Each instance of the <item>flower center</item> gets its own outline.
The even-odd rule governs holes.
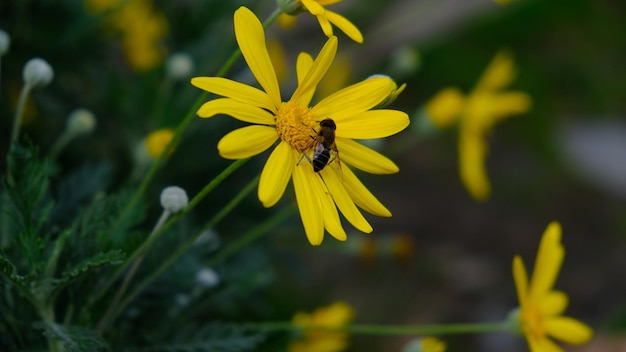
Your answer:
[[[522,310],[521,315],[521,321],[523,329],[533,336],[538,339],[545,337],[545,331],[543,325],[543,317],[540,308],[536,305],[529,302],[528,306]]]
[[[287,143],[295,150],[299,152],[304,152],[311,148],[315,140],[317,132],[317,124],[312,116],[308,107],[299,106],[291,102],[285,102],[280,106],[275,116],[276,129],[281,139]]]

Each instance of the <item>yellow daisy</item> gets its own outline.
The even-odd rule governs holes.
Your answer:
[[[479,201],[485,201],[490,195],[491,189],[486,167],[486,158],[488,150],[487,137],[494,125],[498,122],[509,116],[526,112],[530,109],[532,102],[527,93],[516,91],[502,91],[506,86],[510,85],[516,75],[513,60],[511,54],[505,51],[500,51],[489,65],[472,92],[464,97],[460,91],[453,87],[446,88],[437,94],[426,106],[426,113],[438,128],[446,128],[458,121],[460,130],[458,147],[459,153],[459,171],[462,182],[473,198]]]
[[[297,63],[298,86],[289,101],[283,102],[275,72],[266,48],[263,28],[257,17],[248,8],[242,7],[235,12],[234,23],[236,38],[244,58],[263,90],[224,78],[214,77],[195,77],[191,82],[194,86],[223,97],[206,102],[197,112],[200,117],[208,118],[218,114],[225,114],[253,125],[234,130],[222,138],[218,144],[220,156],[230,159],[246,158],[263,152],[279,141],[269,157],[261,174],[257,195],[266,208],[276,204],[282,196],[290,179],[292,178],[301,218],[310,244],[319,245],[322,241],[325,229],[336,239],[345,240],[347,236],[341,224],[337,208],[351,224],[362,232],[368,233],[373,230],[356,205],[374,215],[389,217],[390,213],[365,187],[351,170],[351,166],[375,174],[388,174],[397,172],[398,168],[391,160],[351,139],[371,139],[389,136],[406,128],[409,123],[407,114],[399,111],[382,109],[370,111],[394,91],[395,84],[391,79],[382,77],[369,79],[340,90],[311,107],[310,103],[318,84],[333,61],[337,46],[337,37],[330,37],[315,60],[307,54],[300,54]],[[329,159],[329,166],[315,173],[311,164],[316,137],[323,119],[332,119],[336,124],[336,146],[340,156]]]
[[[527,273],[521,257],[516,256],[513,261],[513,274],[520,306],[518,315],[519,323],[532,352],[554,352],[563,351],[550,337],[572,344],[578,345],[586,343],[591,339],[593,332],[589,326],[575,319],[561,315],[568,306],[568,296],[563,292],[554,290],[553,287],[559,272],[565,252],[560,240],[561,236],[561,228],[559,223],[553,221],[547,228],[542,237],[537,256],[532,277],[528,280]]]
[[[335,12],[326,9],[326,6],[341,2],[342,0],[288,0],[282,1],[284,10],[286,15],[295,15],[300,11],[305,10],[316,17],[325,35],[329,37],[333,36],[333,31],[332,24],[337,27],[353,40],[358,43],[363,43],[363,36],[357,27],[346,18]],[[287,20],[283,18],[280,23],[293,26],[293,20]]]
[[[345,350],[348,346],[348,334],[344,332],[328,331],[305,330],[301,339],[294,341],[289,344],[289,352],[339,352]],[[354,312],[351,306],[344,302],[336,302],[329,306],[316,309],[313,313],[309,314],[304,312],[299,312],[293,317],[293,325],[304,327],[309,326],[320,326],[337,327],[345,325],[352,321],[354,317]]]

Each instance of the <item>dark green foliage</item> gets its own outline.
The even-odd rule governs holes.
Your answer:
[[[74,352],[96,352],[109,350],[108,346],[97,331],[92,330],[81,327],[60,325],[56,324],[50,324],[45,327],[45,334],[52,338],[60,340],[67,351]]]

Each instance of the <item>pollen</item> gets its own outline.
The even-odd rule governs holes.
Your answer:
[[[311,148],[314,143],[317,132],[317,124],[312,116],[308,107],[299,106],[291,102],[286,102],[281,105],[275,116],[276,129],[281,139],[287,143],[295,150],[299,152],[304,152]]]

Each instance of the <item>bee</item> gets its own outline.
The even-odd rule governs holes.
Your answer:
[[[335,143],[335,136],[336,124],[332,119],[326,118],[320,122],[320,130],[315,138],[315,144],[312,161],[314,172],[319,172],[325,168],[335,158],[331,159],[332,154],[335,153],[338,159],[338,150]]]

